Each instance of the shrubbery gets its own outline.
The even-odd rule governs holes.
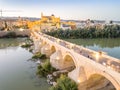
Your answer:
[[[55,87],[53,86],[49,89],[51,90],[78,90],[78,85],[72,80],[65,75],[61,75],[59,79],[57,81],[57,85]]]
[[[36,53],[31,57],[34,59],[46,59],[46,55],[45,54],[41,54],[40,52]]]
[[[27,48],[31,47],[31,44],[25,44],[20,47]]]
[[[37,73],[36,74],[40,76],[45,77],[49,74],[53,73],[53,72],[57,70],[51,66],[50,61],[51,60],[47,60],[42,64],[40,64],[37,68]]]
[[[29,51],[32,52],[33,50],[34,49],[30,48],[33,44],[33,41],[31,39],[27,38],[26,40],[25,38],[25,43],[20,46],[23,48],[29,48]]]
[[[75,30],[60,30],[62,29],[53,31],[47,32],[46,33],[46,34],[59,38],[74,38],[72,39],[81,38],[113,38],[120,37],[120,25],[110,25],[108,26],[104,26],[101,30],[99,27],[99,29],[95,27],[83,28],[82,28]]]

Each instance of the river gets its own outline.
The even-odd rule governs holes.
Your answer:
[[[0,39],[0,90],[48,90],[48,86],[49,87],[47,83],[45,78],[39,78],[36,76],[37,64],[35,62],[28,60],[32,57],[32,53],[28,52],[28,50],[21,48],[20,45],[22,43],[25,41],[25,38],[19,38],[15,39]]]
[[[109,55],[116,58],[120,59],[120,38],[115,38],[117,39],[65,39],[65,40],[76,44],[81,45],[87,48],[97,51],[101,51],[105,52]]]

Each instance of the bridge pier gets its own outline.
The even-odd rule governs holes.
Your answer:
[[[40,40],[35,38],[36,37],[33,37],[34,49],[33,53],[34,51],[34,53],[39,52],[41,52],[41,48],[46,44],[44,42]]]
[[[79,66],[81,67],[77,67],[72,71],[68,73],[68,77],[75,81],[76,83],[80,83],[86,81],[87,79],[87,75],[86,77],[85,71],[83,66]]]
[[[51,52],[49,44],[44,45],[41,49],[41,54],[45,54],[48,58],[49,56],[50,58]]]
[[[62,65],[63,58],[62,54],[60,50],[57,51],[50,56],[50,62],[53,67],[60,70],[64,68]]]
[[[116,90],[120,90],[120,87],[117,87]]]
[[[34,47],[34,53],[41,51],[40,50],[39,45],[40,47],[39,43],[41,41],[35,38],[33,39]]]

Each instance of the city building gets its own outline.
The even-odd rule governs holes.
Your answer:
[[[60,28],[60,17],[56,17],[52,14],[51,16],[44,16],[42,12],[41,14],[41,19],[39,20],[34,21],[30,22],[28,22],[28,27],[34,30],[44,30],[42,31],[46,30],[44,31],[48,30],[46,31],[54,30],[58,30],[56,29]]]
[[[50,16],[44,16],[42,12],[41,14],[41,19],[40,20],[30,21],[28,23],[28,27],[33,30],[49,31],[54,30],[63,29],[64,30],[68,29],[71,30],[75,30],[76,28],[76,23],[72,21],[62,21],[61,22],[60,17],[55,17],[55,15],[53,14]]]

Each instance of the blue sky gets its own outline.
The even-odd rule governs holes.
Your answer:
[[[17,10],[22,12],[4,12],[3,15],[6,16],[21,16],[36,17],[40,17],[41,12],[42,12],[46,15],[56,14],[55,15],[62,18],[63,19],[72,19],[85,20],[89,18],[89,19],[112,20],[120,20],[120,0],[0,0],[0,9],[7,10]]]

